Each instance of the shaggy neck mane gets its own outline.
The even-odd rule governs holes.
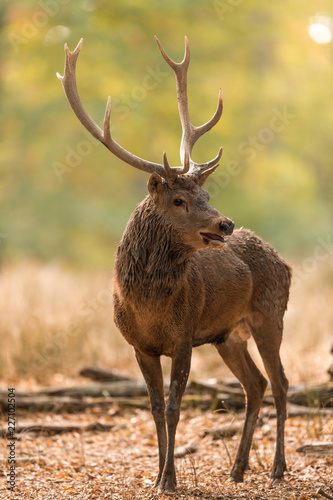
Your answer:
[[[185,276],[188,258],[193,254],[193,249],[181,242],[181,238],[170,224],[168,225],[162,215],[158,213],[155,205],[149,195],[134,211],[129,221],[117,250],[115,266],[117,273],[118,280],[124,294],[133,293],[143,298],[150,298],[155,295],[159,299],[164,299],[172,293],[180,284],[181,278]]]

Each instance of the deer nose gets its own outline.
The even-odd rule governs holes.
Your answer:
[[[219,227],[221,231],[227,235],[231,235],[235,226],[234,222],[228,219],[221,222],[220,221]]]

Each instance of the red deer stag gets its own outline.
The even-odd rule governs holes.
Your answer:
[[[209,196],[201,187],[209,175],[215,171],[222,152],[222,147],[214,159],[204,164],[195,163],[191,157],[192,148],[198,139],[218,122],[222,113],[222,94],[220,90],[217,110],[212,118],[200,127],[193,126],[190,120],[187,95],[187,72],[190,58],[189,45],[185,37],[185,56],[180,64],[170,59],[156,37],[162,56],[175,73],[179,112],[183,132],[180,151],[182,167],[170,167],[164,152],[162,164],[146,161],[125,150],[110,136],[110,97],[107,104],[103,131],[93,120],[85,109],[78,94],[75,75],[77,59],[82,46],[82,39],[73,53],[65,46],[66,59],[63,77],[58,75],[72,109],[85,128],[117,157],[136,168],[151,174],[148,184],[149,195],[140,203],[131,216],[117,250],[114,273],[114,314],[116,324],[127,341],[134,348],[137,360],[146,382],[157,432],[159,452],[159,471],[156,483],[160,491],[174,492],[176,484],[174,457],[175,436],[180,414],[180,406],[190,369],[192,348],[208,343],[213,344],[229,368],[241,383],[246,395],[246,418],[238,451],[230,476],[231,481],[241,482],[247,465],[254,430],[267,382],[254,363],[247,350],[247,339],[252,335],[258,348],[271,384],[277,412],[277,442],[272,474],[272,483],[278,482],[286,469],[284,450],[284,430],[288,384],[280,359],[279,350],[282,338],[283,318],[288,300],[291,275],[291,269],[272,247],[247,229],[234,230],[234,223],[209,205]],[[160,359],[163,354],[172,360],[168,401],[166,405]]]

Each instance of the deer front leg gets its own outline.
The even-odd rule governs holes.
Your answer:
[[[174,461],[175,436],[180,414],[180,407],[182,398],[187,382],[190,369],[192,348],[190,344],[175,349],[176,352],[172,359],[171,376],[169,395],[166,411],[166,415],[168,434],[168,439],[166,459],[162,477],[160,484],[159,492],[167,491],[168,492],[174,492],[176,485],[176,477]]]
[[[165,404],[162,369],[161,370],[160,356],[149,356],[138,351],[136,351],[136,357],[146,383],[151,405],[151,410],[155,423],[157,434],[159,453],[159,473],[155,483],[155,487],[159,486],[164,467],[167,447],[167,439],[165,417]]]

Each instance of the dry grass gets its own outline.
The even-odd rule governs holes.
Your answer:
[[[140,376],[133,353],[114,326],[112,318],[111,274],[92,274],[75,272],[55,264],[44,266],[30,262],[2,269],[0,283],[1,310],[0,321],[1,348],[0,355],[0,375],[6,388],[9,380],[19,389],[36,384],[69,383],[82,366],[92,364]],[[37,414],[32,416],[18,411],[17,420],[54,421],[61,419],[86,422],[100,419],[112,422],[115,426],[109,433],[89,432],[49,436],[25,434],[17,444],[17,457],[37,459],[37,463],[17,466],[17,488],[13,497],[18,499],[35,498],[109,498],[116,500],[170,498],[165,495],[157,495],[152,486],[157,470],[157,446],[154,425],[149,411],[136,410],[118,414],[115,407],[106,413],[97,407],[80,414]],[[228,483],[230,460],[234,460],[240,436],[215,442],[211,436],[203,437],[203,430],[234,419],[236,415],[186,410],[182,414],[177,435],[177,446],[196,440],[199,448],[194,455],[177,460],[178,490],[173,498],[183,500],[195,498],[210,499],[308,499],[316,496],[315,491],[320,487],[332,495],[332,459],[304,457],[296,452],[297,447],[313,441],[330,441],[332,437],[331,416],[287,419],[286,446],[288,470],[285,481],[271,489],[269,482],[275,439],[275,419],[256,429],[250,459],[251,471],[247,471],[245,483],[238,485]],[[294,383],[307,381],[318,382],[327,378],[326,370],[330,363],[329,349],[332,341],[333,258],[294,284],[285,324],[285,338],[282,350],[282,356],[288,377]],[[208,378],[229,374],[212,346],[194,349],[192,378]],[[0,499],[8,498],[6,461],[8,456],[7,439],[0,441]],[[6,426],[7,416],[3,415],[2,423]],[[256,361],[258,356],[251,344]]]
[[[40,382],[46,382],[55,374],[62,374],[66,376],[75,376],[82,365],[95,364],[106,367],[121,368],[128,363],[132,364],[132,352],[115,327],[112,318],[112,300],[111,274],[92,274],[76,272],[54,264],[43,266],[29,262],[13,267],[7,267],[2,270],[0,283],[1,305],[0,333],[2,345],[0,364],[0,376],[7,378],[33,378]]]
[[[0,295],[1,299],[0,332],[2,349],[0,355],[0,377],[17,381],[33,379],[43,383],[52,383],[55,377],[74,377],[82,366],[93,364],[104,368],[117,369],[139,377],[139,373],[131,348],[127,345],[114,325],[112,317],[112,273],[84,273],[65,268],[57,264],[41,265],[29,261],[15,266],[3,267],[0,277]],[[281,353],[288,377],[292,383],[326,379],[326,368],[330,363],[329,349],[332,341],[333,317],[333,258],[318,264],[312,272],[305,273],[301,280],[297,274],[291,294],[290,304],[286,315],[284,341]],[[229,374],[212,346],[205,346],[194,350],[192,369],[192,377],[207,378]],[[258,364],[262,366],[255,348],[250,341],[250,347]],[[295,266],[300,270],[302,262]]]

